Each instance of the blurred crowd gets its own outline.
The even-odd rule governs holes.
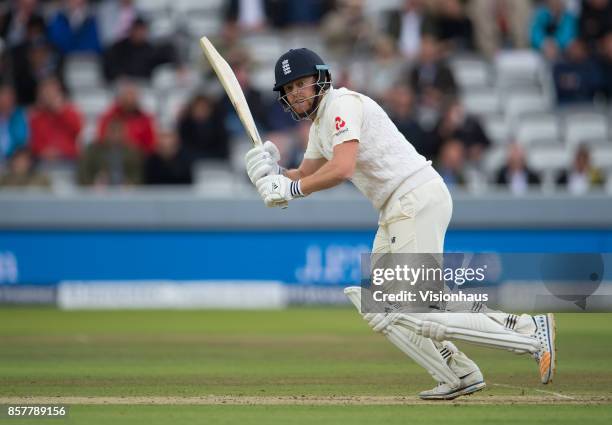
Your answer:
[[[325,50],[324,58],[332,64],[333,84],[361,91],[381,102],[397,126],[418,151],[430,159],[451,187],[465,186],[468,170],[477,169],[492,143],[479,118],[468,113],[460,99],[461,91],[448,59],[462,53],[492,59],[500,50],[529,48],[540,52],[549,64],[559,106],[607,101],[612,95],[612,0],[404,0],[398,7],[372,17],[364,0],[227,0],[218,12],[222,24],[213,42],[234,68],[261,133],[279,145],[285,167],[299,165],[308,136],[308,122],[295,122],[282,109],[270,91],[253,85],[253,71],[261,58],[241,41],[246,37],[265,33],[280,37],[294,29],[318,34]],[[151,17],[142,3],[131,0],[8,0],[0,6],[0,186],[50,186],[50,181],[43,171],[52,163],[72,165],[79,185],[100,187],[151,184],[192,184],[194,164],[210,161],[229,162],[236,140],[245,136],[229,101],[219,91],[203,89],[197,83],[171,120],[162,119],[144,106],[140,91],[150,83],[157,68],[171,66],[177,81],[186,81],[195,73],[197,82],[215,80],[199,55],[192,54],[181,28],[164,38],[150,36]],[[73,101],[65,69],[66,61],[77,54],[95,57],[113,101],[96,119],[95,131],[84,141],[85,115]],[[578,194],[604,184],[604,173],[591,165],[589,147],[578,147],[572,166],[556,175],[556,183]],[[492,181],[520,194],[542,178],[528,167],[522,146],[510,140],[506,162]],[[269,87],[273,85],[273,73],[269,72]]]

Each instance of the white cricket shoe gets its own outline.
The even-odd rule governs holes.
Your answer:
[[[486,387],[483,376],[479,369],[461,378],[461,383],[459,387],[454,389],[450,388],[448,384],[444,383],[441,383],[431,390],[420,392],[419,397],[424,400],[451,400],[464,395],[468,395],[481,390]]]
[[[537,338],[540,344],[540,350],[533,355],[539,366],[540,377],[543,384],[551,383],[555,374],[556,364],[556,347],[555,343],[556,333],[556,326],[554,316],[551,312],[544,315],[537,315],[533,317],[534,322],[536,326],[535,338]]]

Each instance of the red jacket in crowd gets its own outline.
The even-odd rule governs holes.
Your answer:
[[[114,105],[106,112],[101,117],[98,128],[98,140],[100,141],[105,138],[107,126],[111,121],[116,120],[122,121],[125,127],[126,136],[130,143],[145,153],[150,153],[154,150],[155,144],[155,136],[154,123],[151,116],[142,111],[123,111],[119,105]]]
[[[35,156],[47,159],[75,159],[78,154],[78,137],[82,127],[82,117],[75,107],[67,103],[61,107],[60,111],[53,111],[49,109],[37,108],[33,108],[30,114],[30,127],[31,135],[30,144],[32,151]]]

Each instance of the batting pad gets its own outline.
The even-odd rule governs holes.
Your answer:
[[[452,388],[458,388],[460,385],[460,380],[457,376],[450,368],[432,341],[429,339],[419,335],[408,329],[394,324],[390,324],[380,331],[387,337],[387,339],[404,353],[422,367],[427,370],[436,381],[446,383]],[[361,314],[361,287],[348,287],[343,291]],[[371,312],[368,317],[374,317]],[[379,313],[380,315],[385,316],[385,313]]]
[[[516,352],[528,352],[533,353],[538,351],[540,347],[536,338],[508,330],[498,323],[482,313],[415,313],[413,314],[401,314],[397,316],[394,323],[425,337],[440,341],[448,339],[462,341],[493,348],[507,349]]]

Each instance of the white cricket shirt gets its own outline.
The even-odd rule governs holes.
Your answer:
[[[373,204],[377,209],[381,209],[391,194],[401,186],[407,186],[405,192],[412,189],[437,175],[431,166],[431,161],[427,161],[399,131],[383,109],[372,99],[359,93],[343,88],[336,89],[330,88],[322,100],[316,118],[310,128],[308,144],[304,155],[305,159],[322,159],[331,160],[334,146],[356,138],[360,143],[355,170],[351,181]],[[429,169],[426,177],[419,171]]]

